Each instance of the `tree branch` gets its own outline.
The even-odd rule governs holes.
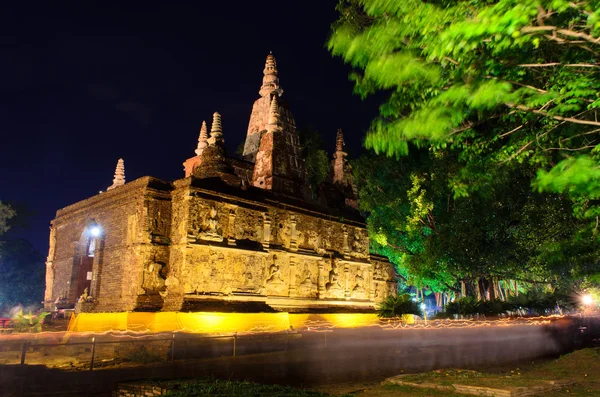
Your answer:
[[[599,65],[583,63],[577,64],[563,64],[559,62],[551,62],[553,63],[537,64],[519,64],[516,66],[523,67],[531,68],[538,67],[551,67],[555,66],[574,67],[600,68],[600,66]]]
[[[547,112],[535,109],[530,108],[523,105],[515,105],[506,103],[506,105],[511,108],[515,108],[524,111],[542,115],[560,121],[570,122],[575,124],[590,125],[600,127],[600,122],[586,120],[582,120],[568,117],[564,117],[556,115],[552,115]]]

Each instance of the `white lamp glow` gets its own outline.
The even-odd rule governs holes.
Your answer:
[[[91,236],[96,237],[100,236],[101,232],[101,231],[100,227],[96,226],[95,226],[91,228],[90,231]]]
[[[590,295],[585,295],[582,297],[582,301],[584,305],[591,305],[593,302],[593,297]]]

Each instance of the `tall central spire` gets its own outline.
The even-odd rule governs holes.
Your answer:
[[[266,59],[265,67],[263,71],[263,83],[259,92],[262,98],[274,92],[276,92],[280,97],[283,93],[283,91],[279,85],[279,81],[276,60],[272,53],[269,53]]]

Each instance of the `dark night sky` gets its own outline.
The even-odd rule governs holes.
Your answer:
[[[352,153],[359,153],[366,129],[378,109],[373,100],[364,102],[352,93],[352,86],[347,77],[350,69],[338,58],[332,58],[325,47],[331,23],[336,19],[335,0],[217,2],[199,1],[186,3],[141,1],[106,2],[78,1],[16,2],[0,7],[0,155],[0,200],[24,203],[34,214],[27,230],[22,232],[44,255],[47,251],[48,225],[58,209],[93,195],[111,185],[117,158],[124,157],[128,182],[147,174],[171,181],[183,177],[182,162],[193,155],[202,119],[209,121],[214,110],[222,114],[226,145],[231,152],[243,141],[253,101],[257,99],[266,55],[272,50],[277,60],[281,85],[299,127],[313,126],[321,132],[331,153],[337,127],[344,129],[347,146]]]

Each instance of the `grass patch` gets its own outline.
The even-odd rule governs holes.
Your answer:
[[[432,383],[447,386],[457,384],[504,389],[519,387],[531,387],[545,384],[545,381],[570,381],[576,383],[556,390],[543,393],[543,397],[576,396],[600,396],[600,348],[587,348],[567,354],[555,360],[537,365],[533,363],[510,369],[497,373],[488,374],[475,371],[455,369],[437,370],[432,372],[409,375],[402,378],[403,381],[417,383]],[[424,394],[419,389],[406,386],[397,386],[406,388],[407,396],[431,395],[433,389],[424,389]]]
[[[218,396],[229,396],[252,397],[262,396],[271,397],[325,397],[329,395],[323,393],[298,389],[286,386],[274,385],[264,385],[251,382],[228,381],[218,380],[203,379],[193,381],[161,383],[161,386],[171,389],[163,396],[168,397],[189,397]]]

